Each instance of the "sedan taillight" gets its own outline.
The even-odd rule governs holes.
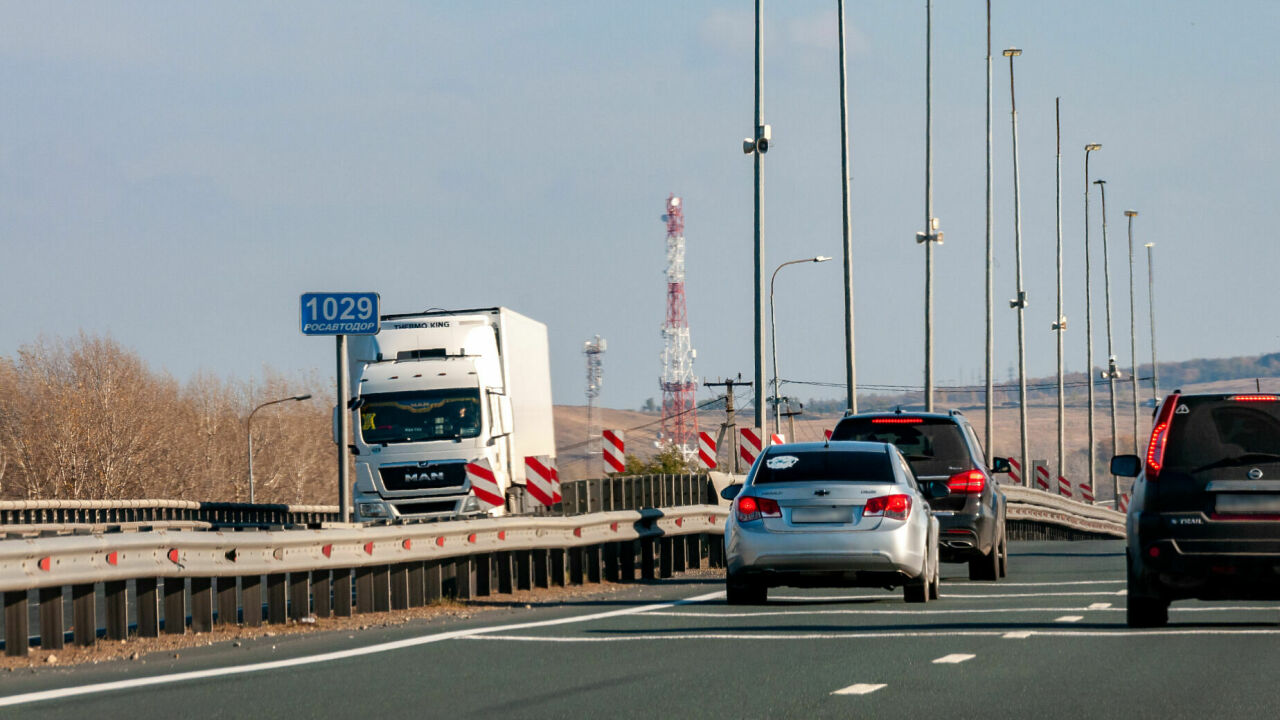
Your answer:
[[[740,522],[747,522],[763,518],[777,518],[781,517],[780,507],[776,501],[768,498],[759,497],[749,496],[740,496],[737,500],[737,517]]]
[[[868,500],[863,511],[863,517],[872,517],[881,516],[888,519],[906,520],[910,513],[912,501],[910,496],[905,494],[895,494],[886,496],[873,497]]]

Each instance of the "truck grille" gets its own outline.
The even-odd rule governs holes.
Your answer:
[[[384,465],[379,468],[379,474],[386,489],[390,491],[431,490],[450,488],[461,488],[466,482],[465,461],[446,461],[444,462],[429,462],[400,465]]]

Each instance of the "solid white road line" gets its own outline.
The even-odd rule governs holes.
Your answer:
[[[688,603],[700,602],[724,596],[723,590],[671,602],[659,603],[549,620],[490,626],[434,633],[427,635],[355,648],[288,659],[139,678],[71,687],[0,697],[0,707],[135,688],[176,683],[191,680],[231,676],[320,663],[380,653],[453,639],[463,638],[503,631],[578,623],[642,613]]]
[[[972,599],[1022,598],[1037,597],[1093,596],[1115,596],[1124,595],[1126,591],[1084,591],[1062,592],[1032,593],[1012,593],[978,594],[943,593],[941,598]]]
[[[977,656],[973,654],[950,654],[936,659],[932,661],[935,664],[958,664],[974,658]]]
[[[1126,590],[1114,591],[1107,590],[1028,593],[964,593],[955,591],[961,587],[972,587],[984,590],[995,590],[999,586],[959,586],[944,584],[942,598],[972,599],[1050,597],[1085,596],[1116,596],[1125,594]],[[893,593],[886,592],[879,594],[844,595],[814,595],[808,596],[786,595],[770,596],[770,601],[804,603],[867,600],[880,600],[892,602],[900,598]]]
[[[646,616],[725,618],[747,618],[784,616],[835,615],[907,615],[911,616],[934,615],[996,614],[1040,612],[1049,613],[1067,613],[1106,608],[1056,607],[1031,608],[966,608],[944,609],[861,609],[768,610],[757,612],[719,612],[655,611],[646,613]]]
[[[1077,622],[1083,619],[1083,616],[1075,615],[1069,615],[1065,616],[1062,616],[1055,619],[1054,622],[1065,623],[1072,623]]]
[[[887,686],[886,684],[871,684],[859,683],[831,692],[830,695],[865,695],[883,688]]]
[[[850,640],[867,639],[996,637],[1010,639],[1026,639],[1034,637],[1053,638],[1124,638],[1150,636],[1218,636],[1259,635],[1280,636],[1280,629],[1204,629],[1131,630],[1127,629],[1088,631],[1047,631],[1043,630],[1005,631],[911,631],[828,633],[707,633],[630,635],[622,636],[575,636],[501,635],[485,634],[464,636],[468,640],[556,643],[564,644],[688,640],[695,641],[718,640],[768,641],[793,640]]]

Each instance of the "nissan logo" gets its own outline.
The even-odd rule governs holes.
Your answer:
[[[1248,473],[1248,477],[1253,480],[1260,480],[1264,474],[1261,469],[1257,468],[1252,468]]]

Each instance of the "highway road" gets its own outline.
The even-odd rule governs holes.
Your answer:
[[[1115,541],[1013,543],[1009,579],[997,584],[968,582],[960,565],[944,565],[943,598],[927,605],[904,605],[899,591],[774,589],[766,606],[730,607],[724,604],[721,580],[711,571],[558,604],[482,612],[464,620],[432,620],[373,630],[264,638],[236,647],[226,644],[184,650],[179,659],[0,674],[0,713],[6,718],[299,717],[439,718],[870,717],[928,714],[953,718],[1270,717],[1280,705],[1279,607],[1266,603],[1176,603],[1167,629],[1130,631],[1124,625],[1123,543]]]

